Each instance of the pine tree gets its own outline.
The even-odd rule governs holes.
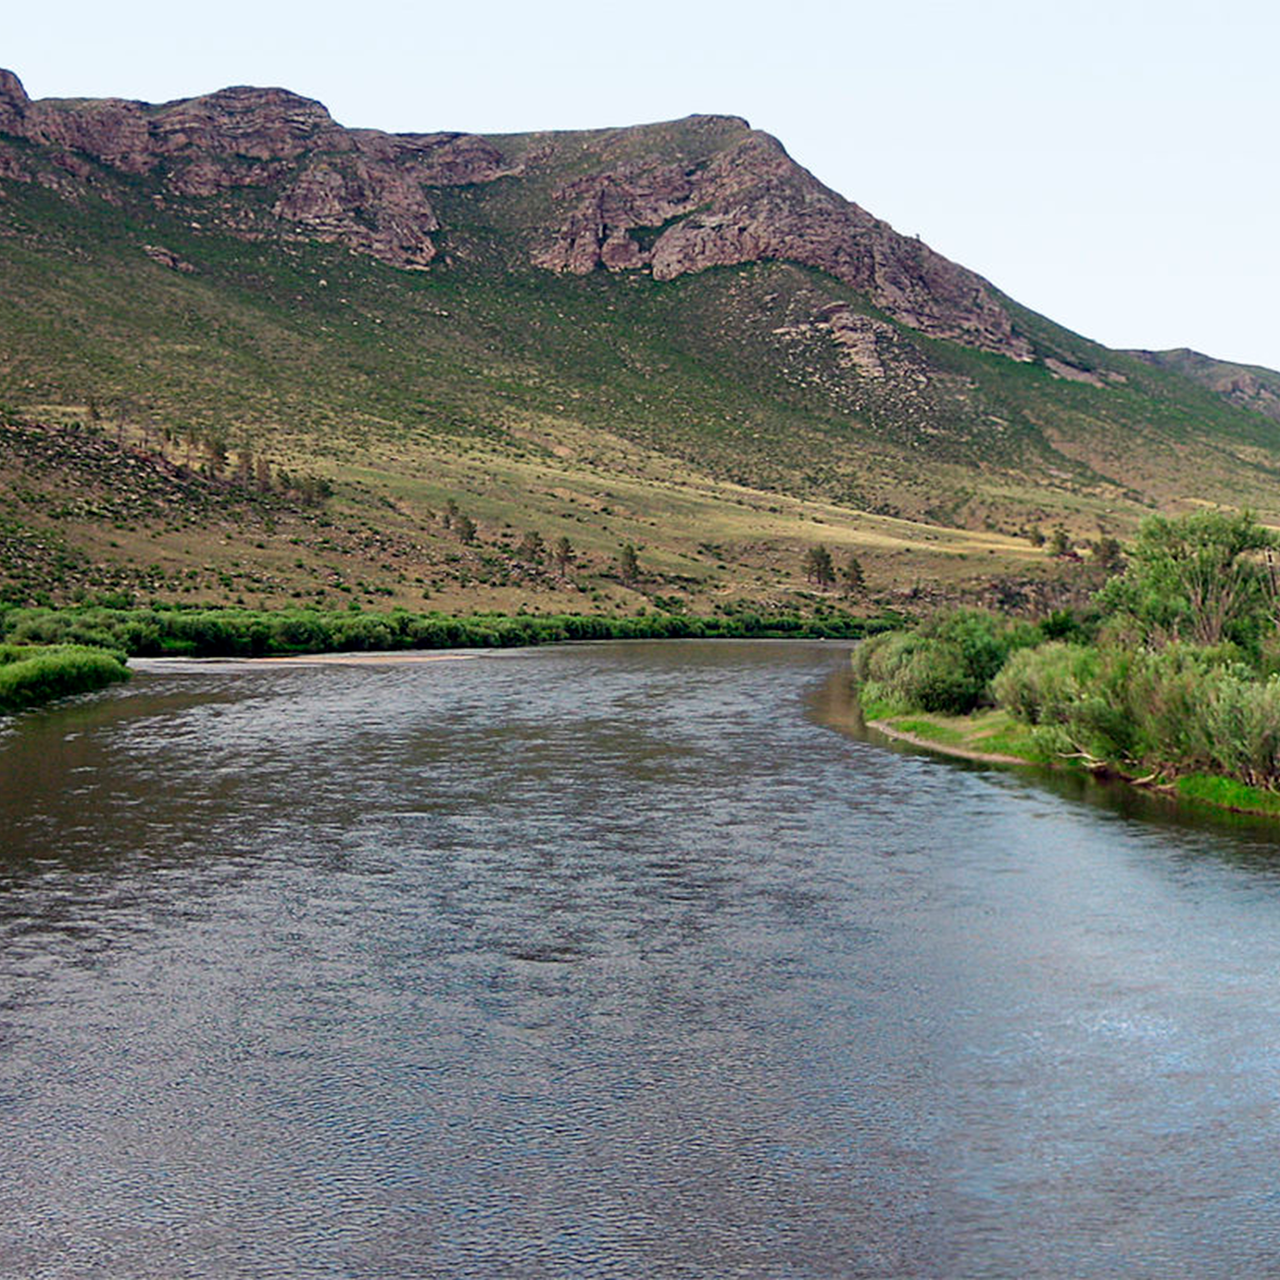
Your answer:
[[[835,583],[836,577],[830,552],[821,543],[807,551],[804,563],[807,580],[813,582],[823,589]]]
[[[225,436],[219,432],[212,432],[206,437],[204,445],[207,461],[207,470],[212,477],[220,477],[228,462],[227,442]]]
[[[571,543],[567,536],[561,536],[556,543],[554,551],[554,558],[559,572],[562,576],[566,575],[569,568],[573,563],[575,558],[575,553]]]
[[[1123,552],[1119,540],[1101,530],[1099,538],[1090,545],[1095,562],[1108,574],[1120,572],[1124,566]]]
[[[537,564],[542,560],[545,550],[545,546],[541,535],[535,531],[530,531],[525,534],[516,550],[516,556],[521,560],[531,564]]]
[[[860,594],[865,588],[865,576],[860,562],[856,556],[851,554],[849,557],[843,572],[843,583],[845,593],[851,595]]]
[[[640,575],[640,570],[636,550],[632,544],[628,543],[622,547],[619,557],[619,571],[623,582],[629,584],[634,582]]]

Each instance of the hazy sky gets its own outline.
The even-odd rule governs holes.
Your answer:
[[[323,101],[341,123],[397,130],[515,131],[631,124],[706,112],[735,113],[779,137],[794,157],[840,193],[985,276],[1020,302],[1111,346],[1192,347],[1223,358],[1280,368],[1280,74],[1280,6],[1275,3],[1087,0],[1053,6],[1033,0],[897,0],[720,4],[500,3],[460,5],[218,3],[189,5],[71,0],[53,8],[7,5],[0,31],[0,64],[18,72],[32,96],[122,96],[160,102],[238,83],[281,85]]]

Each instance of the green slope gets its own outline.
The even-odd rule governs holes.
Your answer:
[[[96,165],[93,188],[72,198],[34,183],[0,182],[0,402],[10,420],[80,429],[86,458],[114,449],[151,466],[171,489],[162,509],[52,515],[47,496],[59,487],[103,488],[82,465],[42,466],[28,426],[3,461],[8,536],[117,572],[47,574],[52,595],[119,581],[153,593],[278,600],[346,591],[354,598],[563,606],[567,598],[626,609],[668,595],[702,611],[733,600],[802,597],[801,549],[819,539],[864,556],[880,595],[938,581],[950,588],[1054,571],[1019,530],[1061,521],[1082,539],[1102,525],[1122,533],[1145,507],[1203,501],[1247,503],[1274,519],[1278,425],[1174,370],[1102,348],[1004,300],[1037,357],[1028,363],[919,335],[828,274],[779,261],[718,268],[660,283],[643,271],[563,276],[528,265],[528,251],[567,172],[429,191],[443,227],[430,271],[402,271],[335,245],[236,240],[162,195],[160,177],[130,177]],[[326,478],[337,492],[320,510],[286,490],[254,495],[226,479],[172,474],[184,461],[199,466],[211,438],[280,472]],[[571,538],[583,555],[573,580],[511,558],[523,528]],[[627,134],[624,145],[689,158],[694,145],[675,124]],[[612,574],[623,541],[647,547],[649,576],[639,592]],[[816,318],[834,309],[874,347],[871,367]],[[479,549],[462,543],[441,515],[451,500],[480,523]],[[9,594],[29,597],[41,575],[27,552]],[[199,488],[199,537],[174,521]],[[362,546],[377,535],[400,547],[399,559]],[[241,191],[209,199],[224,206],[267,197]],[[37,147],[16,143],[31,166],[53,164]],[[500,140],[513,156],[538,147],[533,138]]]

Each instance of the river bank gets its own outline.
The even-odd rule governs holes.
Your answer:
[[[1001,709],[985,709],[966,716],[949,716],[920,712],[898,715],[889,714],[879,707],[863,719],[866,727],[896,741],[955,758],[1001,766],[1046,768],[1064,772],[1089,773],[1178,803],[1252,815],[1280,817],[1280,795],[1230,778],[1195,771],[1164,780],[1157,776],[1132,774],[1110,763],[1051,753],[1038,744],[1032,729]]]
[[[0,642],[19,644],[82,644],[116,650],[132,657],[287,657],[321,653],[526,647],[574,640],[700,638],[740,638],[857,639],[890,627],[895,620],[833,612],[808,616],[742,609],[706,617],[648,610],[628,616],[597,614],[474,614],[458,616],[397,610],[385,613],[296,609],[273,611],[169,605],[114,607],[99,604],[64,608],[0,607]]]
[[[0,645],[0,713],[19,711],[76,694],[95,691],[129,679],[130,674],[122,655],[99,648],[73,645]]]
[[[866,720],[866,726],[892,739],[954,757],[982,763],[1023,766],[1046,764],[1045,760],[1015,753],[1006,742],[1003,726],[970,725],[969,732],[945,721],[961,719],[957,717],[932,717],[917,714],[898,718],[899,724],[892,717]],[[1004,750],[989,749],[995,740],[1008,748]],[[1010,719],[997,711],[990,718]]]

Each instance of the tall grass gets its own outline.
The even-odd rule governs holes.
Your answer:
[[[7,645],[0,647],[0,710],[11,711],[38,705],[69,695],[96,690],[129,678],[130,674],[121,656],[103,649],[80,646],[43,647]]]
[[[745,612],[721,617],[703,618],[655,612],[641,616],[476,614],[462,617],[396,611],[384,614],[299,610],[273,612],[238,609],[118,609],[86,607],[67,609],[13,609],[0,613],[0,639],[15,643],[93,645],[137,656],[280,656],[311,652],[510,647],[579,640],[723,637],[857,638],[884,625],[842,614],[818,619]]]

